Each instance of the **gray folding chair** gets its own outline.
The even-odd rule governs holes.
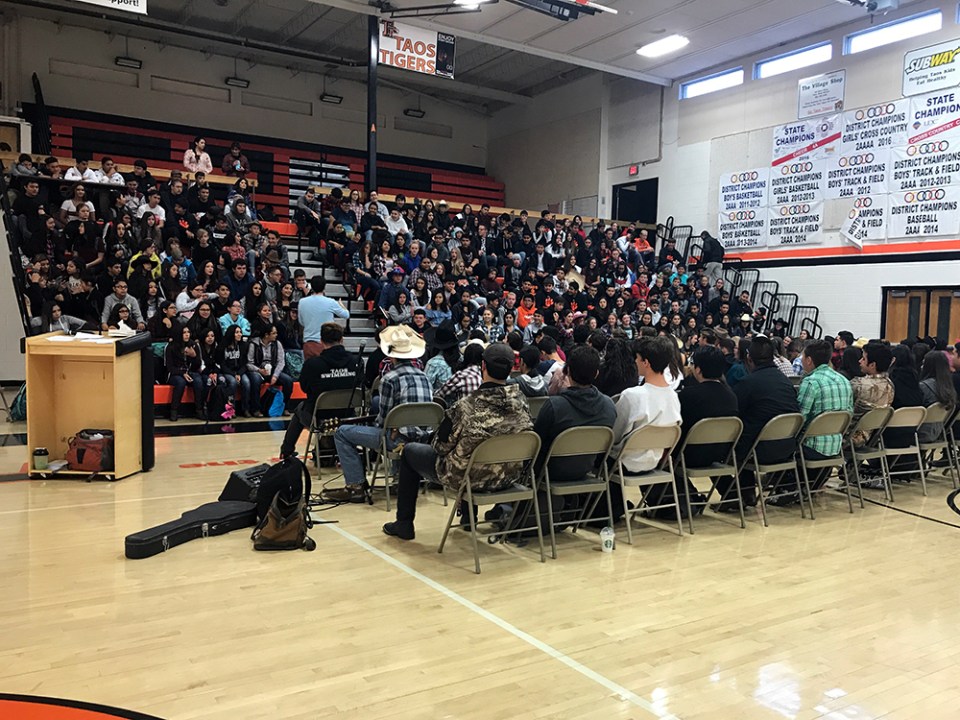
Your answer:
[[[737,416],[706,418],[699,421],[691,428],[678,452],[682,481],[696,487],[696,480],[711,480],[711,486],[703,502],[692,503],[689,491],[685,492],[689,533],[694,534],[693,519],[693,505],[707,506],[719,480],[724,477],[736,477],[738,473],[735,448],[742,432],[743,423]],[[684,456],[687,449],[706,445],[725,445],[727,451],[722,461],[714,463],[707,467],[689,467]],[[741,525],[741,529],[746,527],[744,512],[739,483],[734,482],[733,487],[736,493]]]
[[[935,403],[927,407],[923,425],[931,425],[938,426],[936,435],[932,440],[926,441],[920,439],[919,443],[924,465],[924,474],[929,476],[934,468],[933,464],[937,451],[942,451],[946,457],[951,479],[954,489],[958,488],[958,482],[953,454],[954,450],[949,435],[949,429],[955,420],[955,409],[939,403]],[[926,489],[924,485],[924,494],[926,494]]]
[[[948,458],[951,464],[951,471],[955,484],[960,481],[960,450],[957,445],[957,437],[960,436],[960,406],[959,404],[954,414],[945,424],[945,434],[948,441],[950,454]]]
[[[542,407],[543,407],[550,398],[546,396],[526,397],[528,403],[530,416],[535,421]]]
[[[799,441],[799,455],[803,479],[803,490],[806,494],[810,509],[811,520],[815,519],[813,504],[813,492],[820,493],[827,489],[824,481],[819,488],[810,488],[810,471],[836,469],[844,472],[844,485],[846,489],[849,512],[854,513],[849,479],[846,475],[846,461],[843,454],[843,438],[852,420],[852,414],[846,411],[828,411],[814,418],[803,432]],[[840,452],[833,456],[820,459],[807,459],[803,453],[803,446],[806,441],[820,437],[833,436],[840,435]]]
[[[309,458],[311,447],[315,448],[317,456],[317,467],[319,476],[321,450],[319,446],[321,437],[333,437],[338,424],[335,420],[331,422],[325,422],[325,417],[355,414],[360,410],[363,403],[363,392],[358,388],[349,389],[333,390],[320,393],[315,402],[314,409],[308,429],[308,436],[306,449],[303,458]],[[335,450],[331,450],[328,455],[335,456]]]
[[[885,467],[886,483],[890,491],[892,500],[892,479],[898,475],[911,475],[919,471],[923,493],[927,495],[924,467],[920,446],[918,434],[920,426],[924,423],[926,415],[926,408],[919,406],[914,407],[903,407],[895,410],[884,430],[884,434],[891,429],[904,429],[912,432],[913,442],[909,446],[893,448],[888,447],[888,442],[885,438],[883,442],[884,457],[886,461]],[[917,470],[910,468],[899,470],[894,470],[898,461],[902,458],[915,454],[918,464]]]
[[[370,483],[370,491],[373,492],[380,467],[384,467],[384,486],[386,498],[386,510],[391,511],[390,489],[391,481],[394,477],[393,464],[401,458],[397,448],[389,449],[387,441],[393,431],[405,427],[415,426],[426,430],[438,427],[444,416],[444,409],[435,402],[422,402],[420,403],[404,403],[393,408],[385,419],[380,440],[380,447]],[[444,505],[448,501],[444,492]]]
[[[628,543],[632,545],[632,533],[631,522],[632,516],[644,511],[673,508],[676,518],[678,534],[683,534],[681,513],[678,498],[671,454],[681,435],[680,425],[662,426],[648,425],[633,430],[626,438],[616,462],[616,471],[609,480],[619,484],[623,490],[625,517]],[[626,505],[626,487],[632,487],[648,489],[654,485],[670,484],[672,491],[672,503],[651,505],[641,501],[633,510]],[[622,459],[625,453],[637,453],[653,451],[662,456],[654,470],[638,474],[625,474]],[[644,524],[659,528],[666,527],[661,524],[641,519]]]
[[[768,526],[766,507],[767,501],[787,496],[799,491],[778,492],[781,484],[787,473],[792,472],[795,480],[799,482],[800,474],[796,458],[796,440],[804,422],[804,417],[798,413],[788,413],[776,416],[767,422],[748,452],[740,471],[749,470],[756,475],[756,491],[764,526]],[[760,463],[758,456],[758,447],[761,443],[792,440],[794,444],[793,451],[783,460],[767,463]],[[805,517],[802,492],[800,493],[801,515]],[[773,476],[769,484],[764,483],[766,476]]]
[[[875,460],[880,463],[886,499],[893,501],[892,489],[886,471],[886,460],[883,448],[882,433],[893,414],[893,409],[889,407],[879,407],[868,411],[862,416],[851,429],[846,440],[850,444],[847,453],[853,471],[853,475],[856,485],[861,508],[864,508],[860,467],[864,461]],[[858,446],[854,441],[858,435],[866,435],[866,441]],[[849,485],[850,476],[849,469],[845,474]]]
[[[547,497],[552,557],[557,559],[556,528],[572,525],[575,533],[585,519],[591,517],[602,496],[606,494],[608,510],[607,516],[608,524],[612,527],[614,523],[609,490],[609,477],[605,461],[613,442],[613,430],[607,427],[597,426],[581,426],[567,429],[557,436],[551,445],[539,475],[538,486],[543,488]],[[575,457],[600,458],[600,464],[595,474],[591,473],[582,479],[560,482],[551,482],[549,468],[552,460]],[[592,501],[584,503],[583,509],[575,520],[554,522],[553,507],[553,498],[577,494],[594,494]]]
[[[479,547],[477,529],[479,522],[475,517],[474,505],[494,505],[500,503],[514,503],[514,514],[519,502],[532,501],[540,552],[541,562],[545,562],[543,536],[533,466],[541,445],[540,437],[532,431],[523,431],[515,434],[490,437],[475,448],[469,460],[437,552],[442,553],[450,529],[455,526],[454,518],[462,500],[466,501],[469,511],[469,524],[475,562],[475,572],[480,575]],[[474,492],[471,485],[471,475],[475,468],[492,465],[501,465],[507,463],[523,463],[522,477],[531,485],[516,484],[502,490],[483,492]],[[531,527],[505,530],[498,533],[501,539],[508,535],[535,529]],[[508,528],[513,515],[507,521]]]

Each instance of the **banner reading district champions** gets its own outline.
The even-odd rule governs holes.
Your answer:
[[[772,162],[766,182],[766,213],[759,204],[759,192],[751,198],[749,207],[743,206],[737,189],[745,184],[732,181],[744,177],[764,177],[759,170],[731,171],[720,176],[719,236],[725,247],[747,249],[821,243],[825,237],[825,227],[854,244],[934,237],[960,234],[960,89],[939,91],[773,128]],[[825,216],[831,218],[831,225],[825,226]]]

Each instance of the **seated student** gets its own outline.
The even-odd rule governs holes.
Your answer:
[[[237,299],[230,301],[227,314],[221,316],[218,320],[225,335],[227,330],[231,326],[236,326],[240,327],[242,333],[245,338],[249,337],[251,333],[251,323],[242,313],[242,303]]]
[[[159,305],[157,312],[148,324],[148,329],[154,342],[165,342],[175,337],[182,324],[177,318],[177,310],[174,303],[167,300],[162,300]]]
[[[600,393],[594,385],[600,366],[600,354],[587,344],[572,348],[565,367],[569,380],[569,386],[560,393],[549,398],[540,411],[534,424],[534,430],[541,438],[542,442],[538,468],[541,466],[552,443],[564,431],[573,427],[600,426],[613,428],[617,418],[617,409],[610,398]],[[592,458],[560,458],[549,465],[551,482],[579,480],[592,470],[596,462]]]
[[[423,478],[437,480],[455,493],[458,489],[471,455],[479,444],[490,437],[513,434],[531,429],[532,423],[527,406],[518,388],[505,383],[513,367],[513,352],[505,343],[490,344],[482,353],[482,384],[476,391],[449,408],[430,445],[420,442],[407,442],[400,463],[396,521],[383,525],[383,533],[405,540],[412,540],[415,536],[414,522],[420,483]],[[479,492],[495,491],[526,480],[521,477],[522,463],[504,463],[476,468],[471,473],[471,488]]]
[[[957,394],[954,383],[953,374],[950,369],[950,361],[946,353],[939,351],[933,351],[926,354],[923,360],[920,387],[924,406],[928,407],[937,402],[949,407],[955,407],[957,403]],[[942,423],[926,423],[920,427],[920,441],[925,442],[933,442],[939,437],[943,429]]]
[[[357,367],[358,357],[345,349],[343,345],[343,329],[337,323],[329,322],[322,325],[320,342],[323,352],[306,360],[301,371],[299,382],[308,398],[299,404],[292,415],[281,445],[280,456],[285,458],[296,454],[296,445],[303,430],[309,427],[312,421],[317,398],[322,393],[330,390],[351,389],[357,385]],[[358,387],[356,391],[359,398],[364,391]]]
[[[164,350],[164,362],[168,377],[168,384],[172,386],[172,399],[170,409],[170,420],[174,422],[178,420],[181,401],[187,385],[193,386],[197,417],[203,417],[202,399],[203,386],[201,350],[196,340],[192,339],[189,328],[183,327],[172,338]]]
[[[430,349],[436,353],[427,361],[424,370],[435,392],[451,378],[453,374],[460,366],[461,356],[455,327],[452,321],[445,321],[437,327],[429,344]]]
[[[68,333],[74,333],[83,328],[87,323],[82,319],[68,315],[62,313],[61,305],[54,301],[46,301],[43,306],[40,318],[40,324],[35,332],[41,334],[60,331]]]
[[[284,351],[278,340],[278,332],[275,326],[270,326],[263,336],[251,339],[247,349],[247,377],[250,384],[249,391],[244,399],[244,408],[253,408],[254,417],[262,417],[263,414],[259,407],[261,386],[265,383],[271,388],[279,384],[285,400],[289,400],[293,387],[293,379],[284,371],[285,365]]]
[[[854,378],[851,382],[854,401],[854,418],[855,422],[866,413],[875,408],[890,407],[894,397],[894,387],[887,373],[894,357],[889,346],[881,342],[869,342],[862,348],[863,354],[859,364],[864,375]],[[853,442],[857,445],[863,445],[869,438],[862,431],[853,434]]]
[[[535,346],[529,345],[522,348],[519,352],[519,368],[520,374],[507,380],[507,384],[517,384],[525,397],[542,397],[547,396],[548,392],[546,381],[543,375],[539,372],[538,367],[540,363],[540,349]]]
[[[108,321],[111,317],[111,312],[116,305],[121,304],[126,305],[130,313],[128,325],[139,332],[145,328],[138,301],[128,294],[128,287],[127,280],[121,275],[114,282],[113,293],[106,297],[101,315],[101,330],[108,330]]]
[[[246,373],[246,362],[242,329],[237,325],[229,325],[225,331],[217,353],[217,364],[220,370],[219,383],[224,385],[228,396],[234,404],[237,414],[241,414],[246,417],[250,417],[251,413],[249,406],[243,404],[242,399],[248,397],[250,385]],[[241,402],[237,402],[237,389],[242,387]]]
[[[756,336],[749,344],[749,350],[746,356],[746,365],[749,373],[734,389],[738,404],[738,411],[744,427],[736,448],[738,463],[745,461],[750,450],[766,423],[777,415],[800,412],[797,393],[791,382],[775,365],[773,345],[766,336]],[[765,443],[756,449],[760,463],[771,463],[781,461],[796,451],[796,443],[792,440]],[[740,472],[739,481],[744,506],[754,506],[756,502],[756,486],[754,473],[748,471]],[[721,498],[732,486],[732,479],[722,478],[716,486]],[[727,512],[738,512],[737,504],[729,498],[717,510]]]
[[[482,341],[470,340],[463,353],[463,359],[459,369],[434,393],[434,399],[443,403],[447,407],[451,407],[459,400],[479,388],[482,383],[482,374],[481,367],[485,345]]]

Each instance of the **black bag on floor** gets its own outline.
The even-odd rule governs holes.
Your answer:
[[[285,550],[304,549],[310,551],[315,549],[316,543],[306,534],[311,525],[307,504],[311,491],[311,479],[306,465],[296,457],[290,457],[270,467],[261,480],[257,497],[257,525],[251,536],[255,550]]]
[[[228,403],[231,399],[229,396],[225,385],[215,384],[210,388],[207,399],[205,416],[208,421],[214,422],[225,420],[222,416],[226,409]]]
[[[236,470],[231,473],[225,486],[218,499],[220,501],[240,501],[257,503],[259,487],[263,477],[270,468],[269,464],[260,464],[241,470]]]
[[[182,514],[182,518],[129,535],[125,540],[125,553],[127,558],[138,559],[150,557],[197,538],[224,534],[231,531],[256,525],[256,504],[248,502],[225,501],[208,503]]]

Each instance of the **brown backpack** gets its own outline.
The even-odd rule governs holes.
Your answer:
[[[276,475],[281,482],[278,490],[274,493],[269,505],[252,534],[255,550],[288,550],[303,549],[312,552],[316,547],[316,542],[307,535],[308,529],[312,527],[307,504],[311,489],[311,480],[306,466],[296,457],[285,460],[271,468],[261,481],[260,491],[275,485],[267,477]],[[303,482],[291,482],[293,471],[302,476]]]
[[[111,430],[84,429],[70,439],[66,457],[69,469],[95,473],[103,471],[112,471],[114,467],[114,436]]]

